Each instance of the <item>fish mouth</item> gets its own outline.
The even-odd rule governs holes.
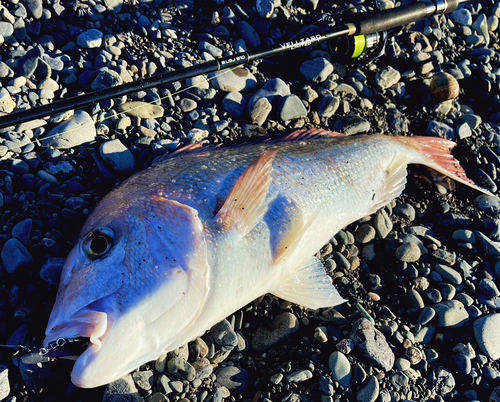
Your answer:
[[[50,323],[46,332],[46,337],[44,341],[44,347],[49,350],[49,356],[54,357],[63,357],[57,355],[68,355],[71,354],[62,348],[68,345],[80,345],[79,349],[86,344],[86,348],[77,359],[80,367],[84,367],[89,364],[101,347],[112,325],[112,321],[107,313],[103,312],[84,309],[84,310],[76,313],[68,320],[58,322],[57,319]]]

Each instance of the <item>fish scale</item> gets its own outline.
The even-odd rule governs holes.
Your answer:
[[[90,338],[88,345],[73,367],[72,382],[81,387],[94,387],[111,382],[164,353],[186,344],[226,317],[267,292],[312,309],[335,306],[345,301],[338,293],[315,254],[338,230],[385,205],[400,194],[406,182],[407,163],[421,163],[479,191],[487,192],[470,181],[449,151],[454,144],[444,139],[426,137],[346,136],[321,130],[313,129],[293,133],[282,140],[229,148],[204,148],[194,145],[164,158],[150,168],[131,177],[104,197],[89,216],[63,268],[58,295],[47,327],[44,345],[48,346],[58,339]]]

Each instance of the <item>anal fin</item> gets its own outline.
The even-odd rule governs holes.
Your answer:
[[[344,303],[346,300],[341,297],[333,285],[331,279],[326,273],[321,262],[317,257],[313,256],[294,269],[286,270],[277,289],[271,293],[283,299],[306,307],[312,309],[335,306]]]

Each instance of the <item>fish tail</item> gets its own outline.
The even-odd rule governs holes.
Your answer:
[[[477,190],[488,195],[492,195],[489,191],[479,186],[467,176],[459,161],[453,157],[451,151],[457,144],[452,141],[446,139],[435,137],[415,136],[417,137],[394,137],[399,141],[417,150],[423,160],[415,162],[429,167],[454,180]]]

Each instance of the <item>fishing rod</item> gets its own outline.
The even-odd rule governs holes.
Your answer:
[[[370,44],[368,38],[372,35],[390,30],[425,18],[434,15],[453,12],[461,4],[471,0],[425,0],[420,2],[405,5],[368,14],[351,14],[344,18],[346,22],[335,24],[325,31],[299,37],[283,42],[256,49],[252,51],[239,53],[193,66],[156,75],[125,84],[69,98],[65,98],[45,105],[0,116],[0,129],[14,127],[21,123],[49,116],[72,109],[80,109],[110,99],[119,97],[201,75],[247,64],[255,60],[274,56],[278,54],[342,37],[353,37],[353,50],[350,57],[358,57]]]

